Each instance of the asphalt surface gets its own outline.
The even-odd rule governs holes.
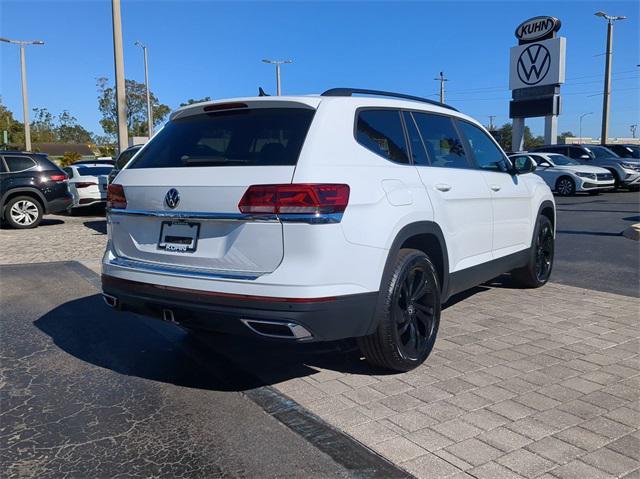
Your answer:
[[[114,314],[103,302],[95,286],[97,276],[77,263],[45,263],[0,267],[1,316],[0,371],[0,457],[4,477],[384,477],[401,475],[381,458],[347,437],[288,407],[283,398],[248,375],[239,374],[229,361],[173,325],[124,313]],[[319,449],[304,438],[314,437]],[[335,453],[330,457],[320,449]]]
[[[566,198],[556,197],[557,213],[557,232],[554,267],[550,281],[581,287],[636,297],[640,296],[640,243],[622,236],[622,232],[633,223],[640,223],[640,193],[634,192],[622,191],[602,194],[597,196],[579,195]]]

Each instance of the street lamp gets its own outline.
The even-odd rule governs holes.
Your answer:
[[[611,77],[612,45],[612,41],[613,23],[618,20],[624,20],[626,16],[617,16],[609,15],[599,10],[595,15],[606,19],[608,23],[607,30],[606,58],[605,65],[604,91],[602,119],[601,142],[602,146],[607,143],[608,133],[608,126],[611,88],[610,89]]]
[[[582,138],[582,121],[584,117],[589,115],[593,114],[593,112],[589,112],[581,115],[580,114],[579,121],[579,132],[580,144],[582,144],[583,143]]]
[[[29,122],[28,101],[26,73],[25,46],[30,45],[44,45],[44,41],[40,40],[26,41],[7,39],[9,38],[0,37],[0,41],[8,43],[16,44],[20,46],[21,77],[23,104],[23,115],[25,139],[25,147],[26,151],[30,151],[31,147],[30,126]]]
[[[262,62],[270,64],[275,64],[276,66],[276,72],[277,92],[277,96],[281,96],[281,88],[280,65],[283,64],[288,64],[293,63],[292,60],[279,60],[263,59]]]
[[[148,64],[147,47],[139,41],[137,41],[133,44],[142,48],[143,52],[144,60],[145,83],[147,106],[148,137],[150,138],[153,134],[153,115],[151,101],[149,84],[148,75]]]

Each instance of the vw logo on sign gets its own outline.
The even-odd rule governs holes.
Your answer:
[[[165,203],[168,207],[172,209],[176,208],[180,201],[180,196],[178,190],[174,188],[172,188],[166,193],[165,198]]]
[[[521,53],[517,61],[517,73],[519,78],[524,84],[531,85],[535,85],[541,82],[546,76],[549,71],[551,63],[551,56],[549,50],[544,46],[540,44],[532,44]]]

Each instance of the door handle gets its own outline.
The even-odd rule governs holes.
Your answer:
[[[447,184],[436,184],[435,187],[438,190],[444,192],[451,190],[451,186]]]
[[[498,185],[491,185],[491,190],[495,192],[497,192],[501,190],[501,187]]]

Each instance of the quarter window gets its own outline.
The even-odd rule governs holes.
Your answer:
[[[358,143],[377,154],[391,161],[401,163],[409,163],[409,158],[399,111],[395,110],[364,110],[359,112],[358,116],[356,138]]]
[[[463,145],[456,131],[451,118],[445,116],[414,112],[413,114],[420,133],[429,157],[431,166],[437,167],[460,168],[467,168],[469,165]]]
[[[493,141],[481,129],[470,123],[460,120],[459,125],[466,139],[470,149],[478,166],[483,169],[503,172],[507,170],[507,165],[506,160],[503,154]]]
[[[36,164],[31,158],[24,156],[5,156],[4,158],[8,168],[10,172],[18,172],[26,170],[36,166]]]

